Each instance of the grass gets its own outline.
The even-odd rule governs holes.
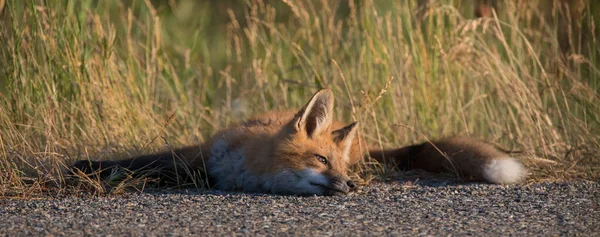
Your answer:
[[[198,143],[206,140],[217,130],[254,113],[301,106],[318,88],[331,87],[336,94],[337,117],[346,121],[359,120],[368,142],[391,147],[457,134],[481,138],[511,150],[522,151],[522,158],[531,171],[529,181],[584,179],[597,181],[600,173],[600,76],[598,38],[599,8],[589,1],[578,1],[586,6],[577,12],[577,4],[563,5],[557,0],[553,4],[543,1],[504,2],[494,18],[474,18],[470,1],[433,1],[429,8],[417,11],[417,1],[247,1],[136,0],[126,1],[58,1],[8,0],[0,14],[0,96],[0,196],[25,196],[37,194],[56,187],[67,191],[64,167],[79,159],[110,159]]]

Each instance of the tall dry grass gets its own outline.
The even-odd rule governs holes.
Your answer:
[[[472,18],[472,5],[464,1],[430,1],[429,8],[418,10],[416,1],[264,1],[252,0],[247,3],[181,0],[177,1],[57,1],[9,0],[1,13],[0,56],[0,196],[36,194],[53,187],[65,188],[64,167],[77,159],[109,159],[203,142],[217,130],[254,113],[275,109],[297,108],[320,87],[332,87],[336,94],[337,118],[347,120],[359,120],[368,142],[390,147],[457,134],[481,138],[524,153],[523,158],[532,171],[531,180],[583,178],[598,180],[600,143],[600,74],[598,61],[600,53],[596,26],[599,9],[588,1],[582,16],[567,16],[558,0],[552,5],[545,1],[504,2],[500,11],[492,18]],[[570,42],[566,48],[558,41],[565,33]]]

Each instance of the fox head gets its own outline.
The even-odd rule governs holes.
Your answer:
[[[348,169],[352,162],[350,158],[350,154],[357,130],[356,122],[334,130],[333,115],[334,98],[331,89],[324,89],[317,92],[301,110],[283,127],[279,137],[280,141],[273,151],[273,162],[277,167],[272,167],[278,172],[271,186],[271,192],[304,195],[344,195],[354,190],[356,186],[347,175]]]

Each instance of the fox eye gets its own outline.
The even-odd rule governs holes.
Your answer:
[[[328,164],[328,161],[326,157],[320,155],[316,155],[314,156],[318,159],[317,160],[326,165]]]

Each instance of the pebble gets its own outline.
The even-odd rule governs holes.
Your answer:
[[[75,236],[84,235],[214,235],[350,235],[354,236],[375,235],[487,235],[544,236],[567,235],[597,236],[600,231],[599,184],[595,182],[553,183],[543,183],[526,185],[497,185],[477,183],[429,183],[421,181],[417,184],[406,185],[405,181],[400,180],[374,184],[361,188],[362,192],[343,197],[302,197],[208,191],[183,190],[125,194],[117,196],[97,197],[88,196],[80,197],[50,198],[43,200],[28,200],[0,199],[0,236],[63,235]]]

